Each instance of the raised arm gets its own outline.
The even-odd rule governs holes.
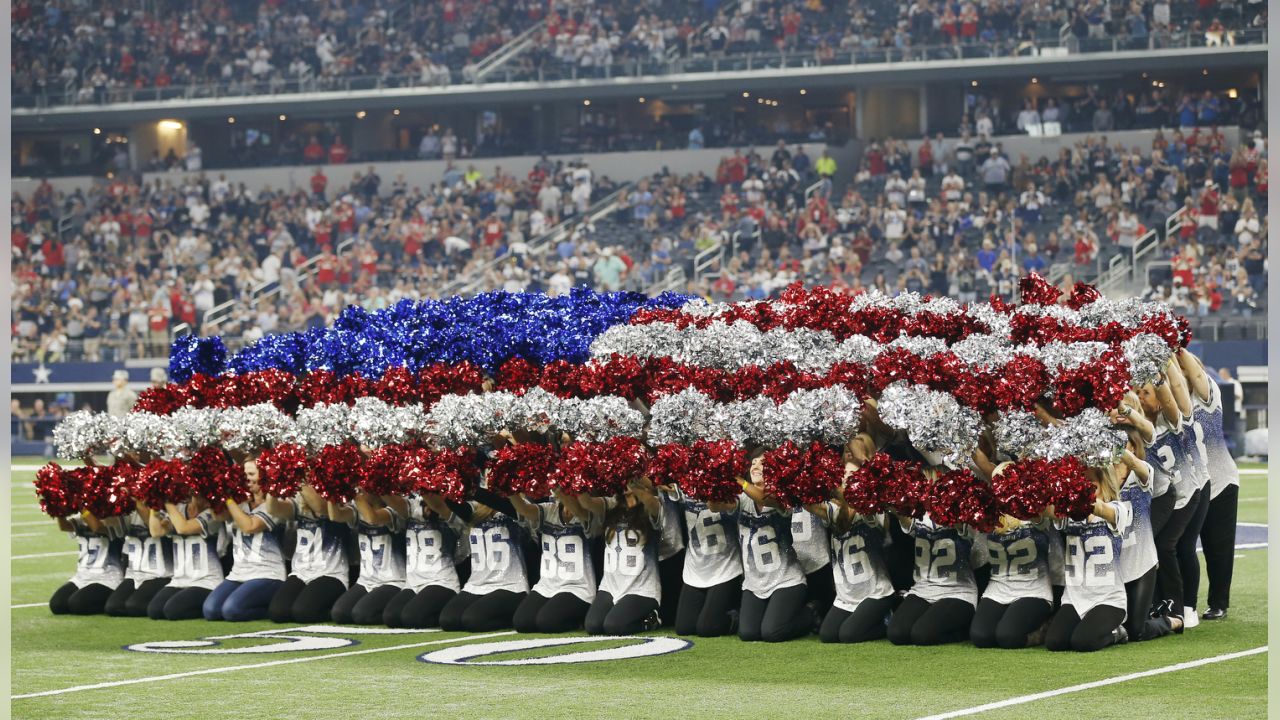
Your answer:
[[[295,519],[296,513],[296,507],[293,502],[287,500],[283,500],[271,495],[267,495],[266,500],[266,510],[268,514],[283,521],[289,521]]]
[[[344,504],[337,504],[331,501],[326,501],[327,506],[326,509],[328,517],[332,521],[347,524],[354,522],[356,516],[356,512],[350,505]]]
[[[1141,484],[1145,487],[1150,482],[1150,466],[1143,460],[1134,455],[1130,450],[1126,449],[1121,458],[1122,463],[1137,475]]]
[[[1190,418],[1193,411],[1190,394],[1187,387],[1187,382],[1177,362],[1170,362],[1167,367],[1168,383],[1180,414],[1179,423],[1175,423],[1175,427],[1180,423],[1182,418]]]
[[[203,533],[203,527],[199,521],[189,517],[173,503],[166,503],[166,507],[169,517],[169,521],[176,533],[182,535],[194,535]]]
[[[540,516],[539,508],[528,500],[522,493],[515,493],[508,498],[517,514],[527,522],[536,527]]]
[[[1105,520],[1114,527],[1117,523],[1117,514],[1113,504],[1099,500],[1095,500],[1094,506],[1092,512],[1095,515]]]
[[[1199,359],[1184,348],[1181,348],[1176,356],[1179,367],[1186,381],[1190,391],[1204,402],[1209,402],[1211,395],[1210,380]]]
[[[454,513],[453,509],[444,500],[439,494],[433,493],[428,493],[423,496],[426,506],[443,520],[448,521],[453,517]]]
[[[172,524],[161,516],[161,512],[151,512],[148,521],[148,526],[151,538],[162,538],[168,535],[173,528]]]
[[[309,483],[304,483],[299,490],[299,494],[306,506],[312,513],[318,517],[326,516],[327,510],[327,503],[315,490]]]
[[[392,513],[385,507],[376,507],[371,496],[363,491],[359,491],[355,498],[355,508],[360,519],[368,525],[379,526],[386,526],[392,523]]]
[[[553,495],[569,513],[583,525],[588,525],[593,514],[584,506],[577,496],[570,495],[562,492],[559,488],[552,488]]]
[[[1181,413],[1166,375],[1163,374],[1154,386],[1155,391],[1161,407],[1161,413],[1169,425],[1175,428],[1181,424]]]
[[[662,511],[661,502],[650,479],[643,477],[631,482],[635,497],[644,507],[650,518],[656,522],[660,518]]]
[[[256,517],[244,511],[240,506],[240,504],[232,500],[227,500],[225,504],[228,513],[238,529],[245,534],[251,535],[260,533],[267,529],[267,524],[260,517]]]

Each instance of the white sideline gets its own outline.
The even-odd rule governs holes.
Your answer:
[[[46,558],[51,557],[68,556],[77,555],[79,551],[58,551],[60,552],[39,553],[35,554],[17,555],[11,556],[10,560],[22,560]]]
[[[37,607],[47,607],[49,603],[45,602],[39,603],[32,603],[13,605],[12,604],[11,609],[19,609]]]
[[[1190,661],[1134,673],[1013,698],[964,709],[924,717],[917,720],[947,720],[1023,704],[1039,700],[1163,674],[1260,654],[1268,651],[1267,645],[1257,648]]]
[[[91,690],[185,678],[195,676],[225,673],[235,671],[302,663],[339,657],[346,657],[429,646],[485,639],[516,634],[513,631],[498,632],[438,640],[345,652],[338,652],[322,655],[241,665],[205,669],[180,673],[107,682],[11,696],[11,700],[35,698]]]

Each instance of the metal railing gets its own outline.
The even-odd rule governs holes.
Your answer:
[[[471,81],[476,84],[481,84],[492,73],[520,55],[532,45],[534,36],[545,30],[547,21],[543,19],[526,30],[493,52],[483,58],[475,67],[474,76]]]
[[[485,68],[484,82],[506,82],[596,79],[777,69],[938,61],[982,60],[1026,56],[1098,53],[1259,45],[1268,43],[1266,29],[1228,31],[1221,42],[1210,41],[1205,34],[1184,32],[1168,37],[1149,36],[1141,43],[1118,37],[1101,38],[1047,37],[1032,41],[1009,39],[988,43],[866,48],[838,51],[830,60],[819,60],[813,51],[785,53],[766,52],[680,57],[673,59],[619,60],[610,65],[582,67],[574,63],[536,68],[532,73],[509,68],[506,61],[518,55],[515,39],[495,52],[514,53]],[[79,89],[69,88],[40,93],[15,93],[11,96],[14,109],[78,105],[90,106],[132,102],[177,101],[301,93],[424,88],[440,84],[426,81],[418,74],[386,74],[376,75],[285,79],[259,82],[239,80],[178,86],[110,89],[100,100],[92,95],[82,100]],[[451,84],[465,83],[460,70],[450,70]],[[521,44],[529,42],[525,32]]]
[[[686,284],[686,275],[682,266],[678,264],[672,266],[664,276],[651,285],[646,291],[651,297],[666,291],[678,291]]]

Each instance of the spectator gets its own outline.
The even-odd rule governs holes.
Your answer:
[[[113,372],[112,382],[113,388],[107,395],[107,413],[114,417],[124,417],[131,411],[138,398],[137,394],[128,387],[128,373],[124,370],[117,370]]]

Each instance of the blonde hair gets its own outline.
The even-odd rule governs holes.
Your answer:
[[[1118,500],[1121,486],[1121,482],[1116,473],[1113,465],[1106,465],[1098,469],[1097,492],[1097,498],[1104,502],[1110,502]]]

